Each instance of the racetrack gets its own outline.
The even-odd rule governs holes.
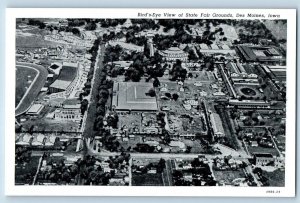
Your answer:
[[[17,116],[26,112],[44,85],[46,81],[48,73],[47,69],[42,66],[36,65],[37,64],[25,63],[21,63],[17,62],[16,65],[19,68],[29,68],[34,69],[39,72],[29,87],[26,92],[17,106],[15,110],[15,116]],[[27,77],[26,75],[23,77]]]

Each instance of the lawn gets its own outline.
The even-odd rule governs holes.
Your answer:
[[[279,155],[276,149],[274,148],[268,148],[257,146],[259,147],[253,147],[248,145],[247,147],[249,152],[252,154],[255,153],[269,153],[273,155],[274,156],[276,155],[277,156]]]
[[[159,173],[155,174],[139,174],[133,173],[132,176],[132,185],[135,186],[164,186],[163,180],[162,178],[162,174]]]
[[[231,185],[233,180],[237,179],[238,178],[245,178],[245,174],[244,174],[243,170],[239,169],[240,170],[236,170],[220,171],[215,171],[213,172],[216,179],[216,181],[220,183],[221,182],[225,183],[227,185]]]
[[[15,107],[17,106],[27,90],[27,89],[31,84],[32,80],[33,81],[37,74],[37,71],[33,69],[27,68],[28,67],[17,66],[16,69],[16,92],[15,103]]]
[[[270,186],[277,187],[284,187],[285,185],[285,171],[279,170],[279,169],[272,172],[269,172],[263,171],[262,175],[267,178],[268,178]]]

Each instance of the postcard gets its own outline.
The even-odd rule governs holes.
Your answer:
[[[145,9],[95,8],[85,9],[63,8],[7,8],[6,16],[5,149],[5,179],[6,196],[166,196],[295,197],[296,79],[296,9]]]

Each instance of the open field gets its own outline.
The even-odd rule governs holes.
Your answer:
[[[139,174],[133,173],[132,176],[132,185],[135,186],[164,186],[163,180],[162,178],[162,174],[158,173],[154,174]]]
[[[16,107],[24,95],[31,83],[37,75],[37,70],[33,69],[23,66],[17,66],[16,69],[16,90],[15,107]]]
[[[44,40],[42,36],[38,35],[34,35],[30,36],[20,36],[16,37],[16,42],[17,48],[24,48],[28,49],[35,48],[49,47],[53,47],[57,45],[61,45],[61,44]]]
[[[48,73],[48,71],[43,67],[38,65],[26,63],[17,63],[17,67],[30,67],[36,69],[39,73],[34,82],[30,87],[28,90],[28,93],[25,95],[24,96],[22,100],[18,105],[15,111],[16,116],[21,114],[25,112],[30,106],[33,101],[34,101],[36,97],[39,93],[41,89],[44,85],[46,81]]]

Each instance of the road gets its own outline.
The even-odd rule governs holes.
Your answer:
[[[88,101],[88,106],[86,111],[83,117],[81,131],[82,133],[80,139],[78,139],[78,142],[76,150],[77,153],[80,149],[81,144],[82,140],[83,133],[85,132],[86,128],[87,117],[89,116],[88,113],[90,106],[91,102],[93,102],[93,96],[94,90],[95,88],[97,89],[99,87],[95,87],[94,87],[95,83],[96,73],[97,73],[97,69],[100,68],[100,64],[102,65],[103,56],[105,49],[104,45],[100,43],[98,50],[98,51],[95,64],[93,76],[91,83],[91,91],[89,96],[87,97]]]

